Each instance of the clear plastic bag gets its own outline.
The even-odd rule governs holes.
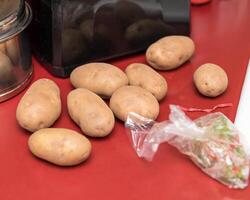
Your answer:
[[[178,149],[181,153],[188,155],[190,159],[208,175],[231,188],[244,188],[248,185],[249,169],[249,162],[247,154],[244,147],[240,141],[240,132],[235,128],[233,123],[224,115],[218,112],[209,114],[199,118],[194,121],[187,117],[183,111],[177,106],[171,105],[170,108],[171,112],[169,116],[169,120],[158,123],[134,113],[130,113],[125,124],[129,134],[133,146],[138,156],[147,160],[151,161],[157,151],[158,147],[161,143],[167,142]]]

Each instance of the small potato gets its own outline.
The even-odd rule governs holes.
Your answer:
[[[8,56],[9,56],[11,60],[14,65],[18,65],[19,61],[20,55],[18,44],[18,42],[17,38],[13,38],[13,39],[7,41],[6,44],[6,52]]]
[[[0,43],[0,52],[6,54],[6,44],[3,42],[4,43]]]
[[[12,68],[13,66],[11,61],[8,56],[3,53],[0,50],[0,83],[3,83],[8,81],[11,80],[13,73]]]
[[[144,89],[140,87],[136,86],[124,86],[115,91],[110,100],[110,107],[111,109],[114,113],[116,117],[125,122],[129,113],[129,112],[133,112],[143,116],[147,118],[154,119],[152,120],[156,119],[159,113],[159,104],[157,100],[151,93]]]
[[[29,131],[32,132],[36,131],[40,129],[50,127],[57,120],[61,113],[61,106],[60,91],[58,87],[52,80],[46,79],[40,79],[35,81],[27,91],[22,98],[17,106],[16,115],[17,120],[20,126]]]
[[[194,43],[191,38],[184,36],[168,36],[161,39],[154,43],[150,46],[149,47],[146,52],[146,58],[148,63],[154,68],[160,70],[171,70],[176,68],[180,66],[188,60],[190,59],[193,54],[195,50],[195,46]]]
[[[193,76],[193,78],[195,85],[199,92],[205,96],[212,97],[216,97],[223,93],[227,89],[228,83],[228,78],[226,72],[219,66],[214,64],[208,63],[200,66],[195,72]]]
[[[147,90],[153,94],[156,98],[156,99],[160,101],[161,100],[166,96],[168,87],[165,78],[163,77],[158,73],[150,67],[144,64],[136,63],[132,64],[130,64],[126,69],[125,71],[127,76],[129,80],[129,84],[132,85],[141,87]]]
[[[104,48],[109,48],[111,43],[112,43],[112,30],[106,25],[102,23],[95,23],[94,25],[94,20],[92,19],[88,19],[84,21],[83,21],[80,26],[80,30],[82,34],[85,38],[89,45],[93,47],[96,47],[95,51],[97,51],[101,48],[98,47],[102,46],[102,50]]]
[[[80,134],[72,130],[61,128],[44,128],[46,129],[41,129],[32,134],[29,138],[28,143],[29,148],[32,153],[36,156],[47,161],[60,166],[71,166],[79,164],[86,160],[89,156],[91,152],[91,144],[87,138]]]
[[[94,21],[91,19],[87,19],[86,21],[82,22],[80,26],[80,30],[82,34],[89,43],[92,43],[93,42],[94,28]]]
[[[62,35],[63,55],[63,63],[67,65],[70,65],[75,63],[79,63],[79,61],[81,61],[86,57],[88,50],[86,42],[83,35],[82,34],[79,30],[73,29],[64,29]]]
[[[103,98],[110,98],[111,96],[114,92],[116,90],[120,87],[128,84],[128,79],[126,75],[123,71],[116,67],[112,65],[105,63],[89,63],[76,68],[71,74],[70,76],[70,80],[72,84],[75,88],[85,88],[99,95]]]
[[[103,100],[98,96],[94,93],[86,89],[83,88],[79,88],[72,91],[68,94],[67,101],[68,111],[70,116],[75,123],[80,126],[81,130],[87,135],[93,137],[102,137],[106,136],[112,132],[115,122],[113,113]]]

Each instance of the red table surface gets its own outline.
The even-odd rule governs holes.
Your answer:
[[[134,200],[140,199],[147,200],[155,199],[160,200],[173,199],[201,200],[235,200],[250,199],[250,187],[244,190],[237,190],[229,189],[206,175],[193,164],[189,159],[167,144],[161,146],[153,162],[146,162],[137,157],[130,144],[122,122],[117,121],[113,132],[109,137],[102,139],[91,139],[93,147],[92,155],[88,161],[78,166],[65,168],[56,166],[40,160],[36,158],[29,152],[27,144],[29,133],[19,127],[15,119],[15,109],[24,92],[22,93],[10,100],[0,104],[0,137],[0,200],[7,200],[75,200],[82,199],[91,200],[104,199],[115,200],[119,199]],[[212,3],[197,7],[192,7],[192,36],[196,45],[196,52],[192,59],[182,67],[177,70],[169,72],[162,72],[169,84],[169,90],[167,98],[161,104],[161,113],[158,119],[159,121],[167,119],[169,111],[168,107],[170,103],[190,107],[208,108],[219,103],[232,102],[234,107],[221,109],[230,119],[234,119],[248,60],[250,56],[250,0],[214,0]],[[192,74],[197,67],[206,62],[211,62],[223,66],[229,77],[229,87],[225,94],[215,99],[201,97],[196,91],[192,82]],[[35,75],[34,80],[45,77],[53,79],[61,89],[63,105],[63,111],[59,120],[55,123],[54,127],[62,127],[81,131],[69,118],[66,107],[66,97],[69,91],[73,89],[68,79],[54,78],[34,60]],[[138,62],[146,62],[143,54],[112,61],[112,63],[124,69],[129,63]],[[191,113],[192,117],[197,117],[202,113]]]

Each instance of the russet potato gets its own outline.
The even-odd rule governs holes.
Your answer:
[[[85,88],[95,93],[103,98],[110,98],[111,96],[114,92],[116,90],[120,87],[128,84],[128,79],[125,73],[120,69],[110,64],[104,63],[89,63],[76,68],[71,74],[70,76],[70,80],[72,84],[75,88]]]
[[[188,60],[189,60],[194,53],[195,49],[194,41],[190,38],[185,36],[167,36],[157,41],[151,45],[149,47],[146,52],[146,59],[149,64],[154,68],[160,70],[171,70],[179,67]]]
[[[125,71],[127,76],[129,80],[129,84],[132,85],[141,87],[147,90],[153,94],[156,98],[159,101],[163,99],[166,95],[167,94],[168,86],[166,81],[165,78],[158,73],[150,67],[144,64],[138,63],[133,63],[128,66]]]
[[[51,80],[43,78],[45,79],[40,79],[34,82],[27,91],[21,99],[17,107],[16,113],[16,117],[18,122],[20,126],[29,131],[33,132],[43,128],[47,128],[54,124],[55,121],[57,120],[61,113],[61,106],[60,91],[56,83]]]
[[[200,66],[195,72],[193,76],[193,80],[196,87],[201,94],[208,97],[216,97],[220,95],[225,92],[228,86],[228,78],[226,72],[219,66],[211,63],[207,63]]]
[[[68,111],[70,116],[75,123],[80,127],[84,134],[93,137],[102,137],[106,136],[112,132],[115,122],[113,113],[103,100],[99,96],[92,92],[83,88],[79,88],[72,91],[68,94],[67,101]]]
[[[132,112],[136,113],[144,117],[149,118],[155,120],[157,117],[159,113],[159,104],[156,98],[148,91],[140,87],[136,86],[124,86],[115,91],[110,100],[110,107],[111,109],[114,113],[117,118],[123,121],[126,121],[129,113]]]
[[[29,138],[28,143],[29,148],[32,153],[39,158],[43,159],[54,164],[61,166],[71,166],[79,164],[86,160],[89,156],[91,152],[91,144],[88,139],[84,136],[72,130],[61,128],[44,128],[46,129],[41,129],[32,134]]]

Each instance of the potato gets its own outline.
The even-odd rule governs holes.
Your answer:
[[[167,83],[164,77],[163,77],[158,73],[150,67],[144,64],[136,63],[132,64],[130,64],[126,69],[125,71],[127,76],[129,80],[129,84],[132,85],[141,87],[147,90],[153,94],[156,98],[156,99],[160,101],[161,100],[166,96],[168,87]]]
[[[94,28],[94,21],[92,19],[88,19],[84,21],[83,21],[80,26],[80,30],[82,34],[89,43],[92,43],[93,42]]]
[[[228,78],[226,72],[219,66],[211,63],[207,63],[200,66],[195,72],[193,76],[193,78],[195,85],[199,92],[205,96],[212,97],[216,97],[225,92],[227,88],[228,84]]]
[[[173,32],[173,28],[162,21],[158,20],[148,19],[143,19],[134,23],[129,26],[128,27],[125,32],[125,37],[128,42],[133,45],[143,45],[148,44],[148,45],[160,38],[166,35],[172,34]]]
[[[2,43],[0,43],[0,52],[4,53],[5,55],[6,51],[6,46],[4,42]]]
[[[70,65],[75,63],[79,63],[79,61],[82,61],[86,56],[88,51],[86,42],[84,38],[84,37],[79,30],[73,29],[65,29],[63,32],[62,36],[63,50],[63,63],[67,65]]]
[[[44,128],[46,129],[41,129],[32,134],[29,138],[28,143],[29,148],[32,153],[36,156],[47,161],[57,165],[64,166],[69,166],[76,165],[86,160],[89,156],[91,152],[91,144],[87,138],[80,134],[72,130],[61,128]]]
[[[88,43],[93,47],[96,47],[95,51],[101,50],[99,48],[101,45],[103,50],[103,48],[109,48],[111,43],[112,43],[112,30],[106,25],[102,23],[95,23],[94,25],[94,20],[92,19],[88,19],[84,21],[83,21],[80,26],[80,30],[82,34],[85,38]]]
[[[40,129],[50,127],[57,120],[60,115],[61,111],[61,106],[60,91],[58,87],[52,80],[46,79],[40,79],[35,81],[27,91],[22,98],[17,106],[16,115],[17,120],[20,126],[29,131],[32,132],[36,131]]]
[[[72,84],[75,88],[85,88],[99,95],[103,98],[109,98],[114,92],[116,90],[120,87],[128,84],[128,79],[126,75],[123,71],[116,67],[112,65],[105,63],[89,63],[76,68],[71,74],[70,76],[70,80]]]
[[[10,80],[11,80],[13,73],[12,67],[13,67],[12,63],[8,56],[3,53],[0,50],[0,83],[6,82]]]
[[[115,122],[113,113],[103,100],[98,96],[94,93],[86,89],[82,88],[79,88],[72,91],[68,94],[67,101],[68,111],[70,116],[75,123],[79,125],[82,131],[87,135],[93,137],[102,137],[106,136],[112,132]]]
[[[114,13],[117,18],[122,26],[126,27],[146,17],[146,15],[143,9],[138,3],[129,1],[117,1],[117,2],[114,7]]]
[[[114,113],[116,117],[125,122],[129,113],[129,112],[133,112],[143,116],[147,118],[154,119],[152,120],[156,119],[159,113],[159,104],[157,100],[151,93],[144,89],[140,87],[136,86],[124,86],[115,91],[110,100],[110,107],[111,109]]]
[[[19,51],[18,42],[17,38],[15,38],[8,40],[6,43],[6,50],[7,54],[10,58],[12,62],[14,65],[18,65],[19,63],[20,54]]]
[[[176,68],[180,66],[188,60],[190,59],[193,54],[195,50],[195,46],[194,43],[191,38],[184,36],[167,36],[150,45],[146,52],[146,58],[148,63],[154,68],[160,70],[171,70]]]

